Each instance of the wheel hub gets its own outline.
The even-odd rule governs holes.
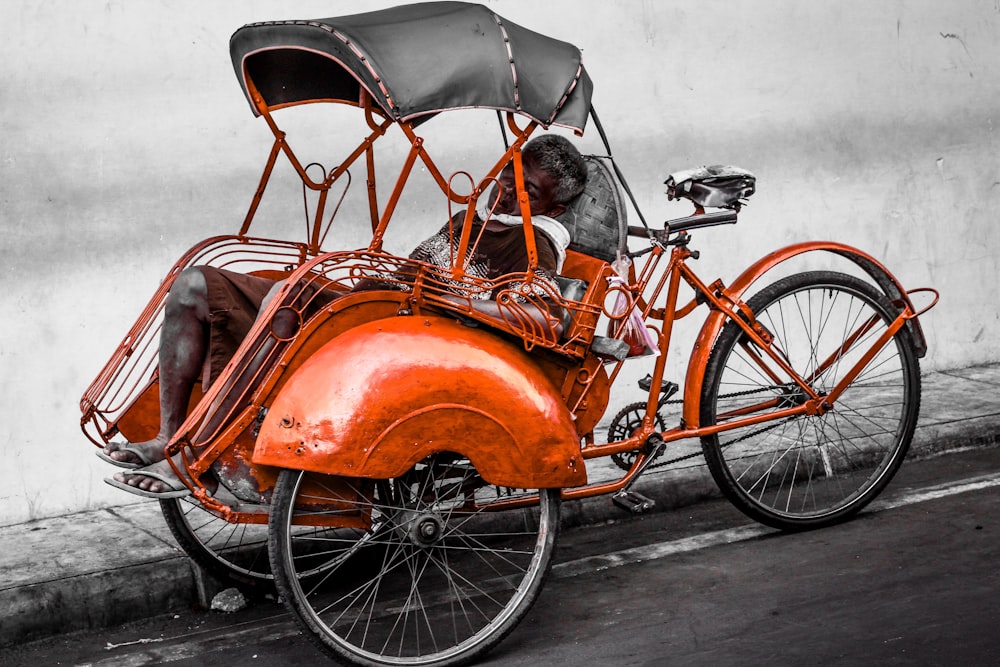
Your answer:
[[[440,516],[434,513],[426,512],[417,515],[410,521],[408,531],[410,541],[415,545],[421,547],[430,547],[437,543],[442,537],[444,530],[444,523]]]
[[[781,409],[800,406],[812,403],[813,401],[801,388],[793,384],[790,384],[783,387],[778,406]],[[814,415],[821,415],[833,409],[833,404],[827,401],[825,397],[829,393],[821,386],[817,385],[813,387],[820,398],[818,402],[811,409],[807,409],[807,414]]]

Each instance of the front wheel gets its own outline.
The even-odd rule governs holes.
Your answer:
[[[702,438],[703,451],[712,475],[728,499],[750,517],[772,527],[788,530],[814,529],[843,520],[857,513],[883,490],[901,465],[914,431],[920,404],[920,372],[912,338],[905,325],[873,356],[827,412],[756,423]],[[834,272],[806,272],[787,277],[768,286],[747,302],[756,320],[774,338],[770,346],[821,396],[832,390],[895,319],[899,310],[875,287],[853,276]],[[701,399],[700,420],[704,427],[801,405],[807,394],[753,343],[735,321],[724,325],[707,364]]]
[[[460,665],[488,651],[516,626],[535,602],[551,562],[558,526],[560,491],[539,490],[537,508],[502,508],[530,492],[488,486],[468,461],[446,454],[424,460],[402,478],[358,484],[346,494],[341,478],[297,471],[282,471],[275,489],[270,524],[270,553],[277,589],[301,627],[325,652],[342,661],[362,665]],[[322,542],[304,548],[295,526],[316,523],[343,526],[327,532]],[[328,566],[321,575],[309,579],[300,575],[318,557]]]

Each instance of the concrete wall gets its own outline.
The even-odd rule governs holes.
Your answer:
[[[689,212],[663,196],[662,180],[672,170],[709,163],[734,163],[758,173],[758,193],[737,226],[698,234],[703,277],[731,278],[754,259],[785,242],[824,238],[855,244],[884,260],[908,286],[936,285],[943,301],[924,321],[931,349],[923,368],[943,369],[999,360],[997,293],[1000,232],[992,217],[1000,198],[996,132],[1000,81],[1000,11],[994,2],[769,0],[754,2],[496,0],[486,3],[510,20],[580,45],[596,88],[594,99],[620,162],[651,222]],[[0,524],[124,502],[125,496],[100,482],[108,474],[78,430],[78,400],[173,260],[196,240],[238,229],[270,141],[265,126],[248,113],[228,60],[228,36],[242,24],[257,20],[335,15],[389,6],[391,2],[129,2],[85,0],[46,2],[10,0],[0,4],[0,210],[4,323],[0,331],[0,412]],[[450,134],[449,120],[427,125],[428,141],[449,169],[476,169],[484,159]],[[265,231],[303,227],[297,189],[279,182],[262,214]],[[404,253],[442,220],[442,208],[418,204],[414,224],[388,239],[389,248]],[[682,327],[672,353],[675,368],[687,354],[692,340]],[[361,225],[347,225],[339,245],[357,246]],[[596,150],[596,133],[590,131],[581,144]],[[334,114],[333,130],[352,123]],[[462,130],[479,134],[478,117]],[[637,400],[629,389],[614,400]]]

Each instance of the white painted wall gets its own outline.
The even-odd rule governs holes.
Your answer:
[[[661,181],[671,170],[708,163],[735,163],[758,173],[758,193],[736,227],[707,231],[697,236],[702,276],[730,278],[774,247],[799,240],[830,239],[857,245],[879,257],[909,286],[933,285],[942,291],[942,302],[924,321],[931,349],[923,368],[940,369],[997,361],[999,228],[990,217],[1000,203],[1000,173],[994,124],[1000,121],[1000,10],[995,2],[762,0],[753,2],[495,0],[486,3],[510,20],[580,45],[596,88],[594,99],[620,162],[651,221],[687,214],[686,208],[666,202]],[[397,4],[371,1],[140,2],[7,0],[0,5],[0,210],[4,323],[0,330],[0,415],[0,525],[126,501],[125,496],[100,482],[109,472],[79,432],[78,400],[173,260],[194,241],[238,229],[270,141],[262,120],[251,118],[228,59],[228,37],[241,24],[257,20],[346,14]],[[485,158],[464,143],[479,130],[478,117],[455,139],[445,118],[426,127],[427,140],[448,169],[475,169]],[[261,216],[268,232],[289,221],[295,234],[303,225],[296,190],[277,186]],[[438,224],[441,210],[425,203],[413,217],[422,221],[388,238],[388,247],[403,253]],[[677,367],[692,341],[683,326],[672,352]],[[349,224],[342,245],[361,243]],[[350,122],[336,114],[324,133]],[[581,144],[596,150],[596,133],[590,131]]]

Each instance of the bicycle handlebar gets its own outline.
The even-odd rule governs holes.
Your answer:
[[[647,230],[642,227],[628,226],[628,235],[637,237],[648,238],[650,231],[658,242],[666,242],[670,234],[688,230],[726,224],[733,224],[737,222],[738,214],[736,210],[722,210],[678,218],[664,222],[664,230]]]

